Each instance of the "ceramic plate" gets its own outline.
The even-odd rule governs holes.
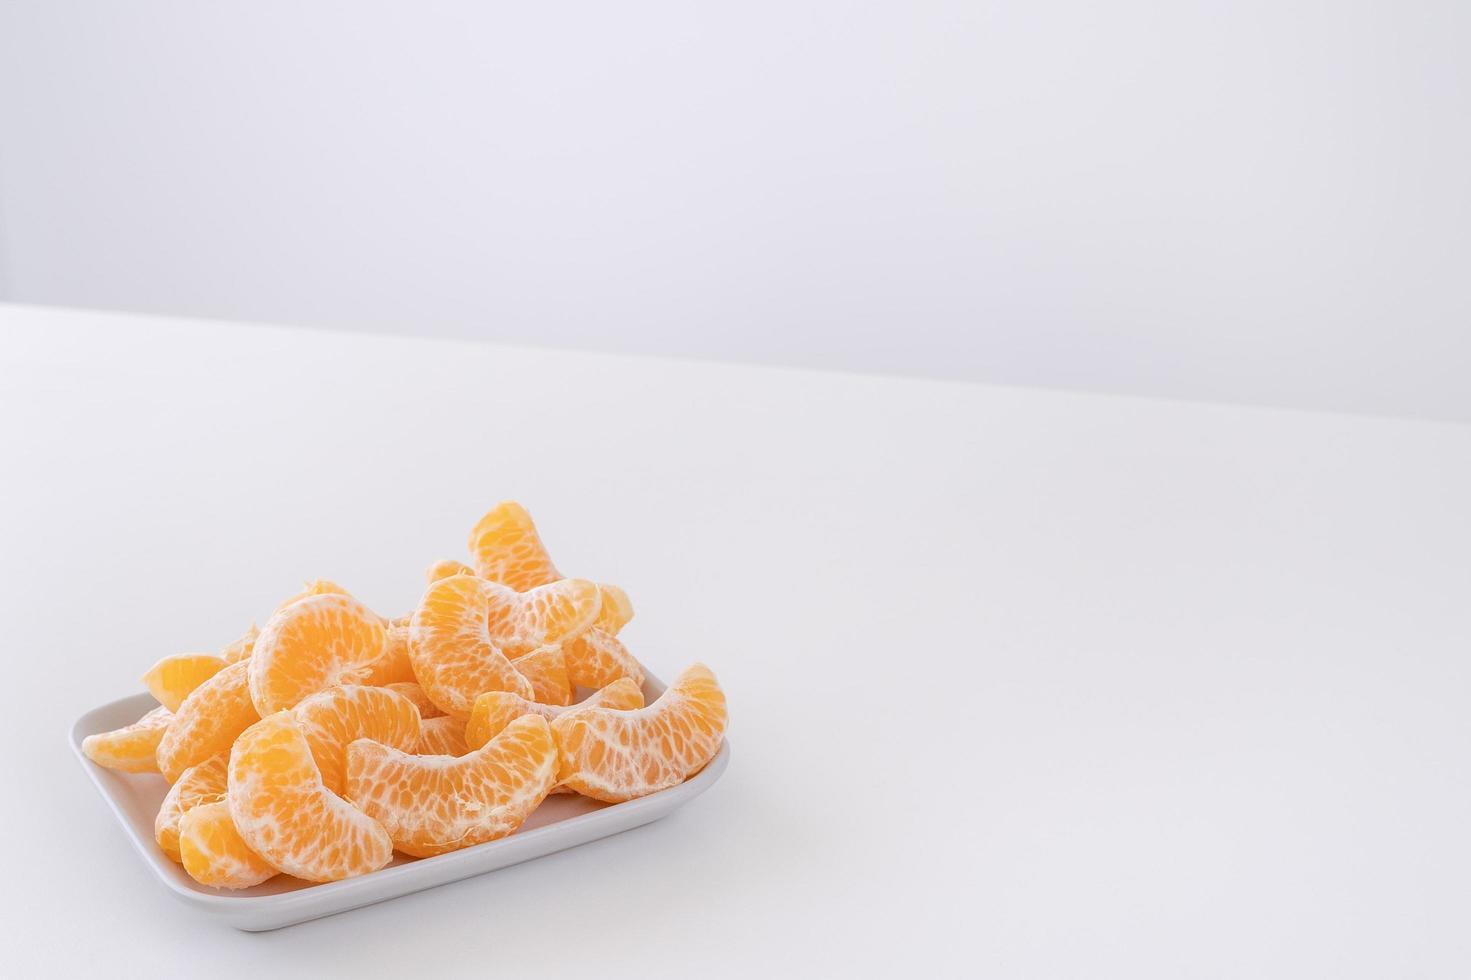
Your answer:
[[[245,931],[265,931],[333,914],[492,871],[611,835],[657,820],[702,793],[720,777],[730,759],[727,742],[706,768],[682,784],[643,798],[611,806],[577,795],[550,796],[514,835],[431,858],[413,859],[398,854],[390,865],[368,875],[331,883],[313,884],[281,876],[256,887],[239,891],[218,890],[199,885],[161,851],[154,840],[153,821],[169,785],[157,774],[123,774],[97,766],[80,752],[84,737],[130,724],[157,704],[145,693],[100,706],[82,715],[70,730],[70,742],[78,758],[146,865],[175,896],[198,910]],[[644,685],[645,698],[651,703],[665,687],[650,675]]]

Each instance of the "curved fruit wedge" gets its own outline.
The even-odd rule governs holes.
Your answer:
[[[497,505],[478,522],[470,535],[470,550],[475,563],[475,573],[491,581],[502,584],[517,592],[524,592],[564,579],[552,562],[527,511],[519,503],[508,501]],[[618,586],[602,585],[602,608],[595,625],[614,635],[633,617],[633,609],[626,593]],[[449,571],[459,563],[439,562],[429,570],[431,581]]]
[[[215,755],[229,751],[237,736],[260,718],[250,696],[248,677],[250,659],[231,665],[216,673],[187,696],[158,745],[157,766],[171,782],[177,781],[185,769],[203,762]]]
[[[406,617],[400,620],[391,621],[385,629],[385,645],[383,654],[369,665],[363,683],[374,686],[388,686],[399,683],[411,683],[415,681],[409,654],[409,625]]]
[[[232,664],[248,658],[252,652],[254,644],[259,632],[253,623],[240,638],[221,649],[219,656],[228,664]]]
[[[580,636],[568,642],[564,647],[566,666],[570,682],[578,687],[601,688],[623,677],[631,678],[636,685],[642,685],[645,676],[642,666],[627,649],[618,637],[596,625]]]
[[[303,699],[292,711],[310,747],[324,786],[333,793],[341,794],[345,784],[345,762],[347,745],[359,738],[367,738],[408,751],[414,751],[420,740],[420,718],[418,710],[407,698],[386,688],[343,684]]]
[[[419,684],[412,682],[399,682],[384,685],[385,689],[393,691],[410,700],[419,711],[421,719],[426,720],[445,715],[443,711],[438,708],[427,696]]]
[[[601,594],[595,582],[579,579],[562,579],[521,593],[498,583],[482,580],[487,631],[492,641],[509,657],[514,659],[548,646],[559,646],[587,631],[593,624],[600,608]]]
[[[176,862],[181,860],[179,847],[180,823],[185,813],[197,806],[222,801],[225,797],[227,781],[228,753],[221,753],[204,762],[186,769],[169,790],[155,819],[155,838],[161,849]]]
[[[477,749],[504,730],[515,719],[530,714],[540,715],[550,722],[578,710],[600,706],[625,710],[639,708],[645,704],[641,689],[629,679],[623,678],[595,693],[577,705],[562,707],[526,701],[514,695],[502,692],[492,692],[481,695],[476,701],[466,731],[467,751]],[[573,792],[558,782],[550,792],[556,794]]]
[[[352,597],[341,593],[325,593],[296,600],[275,612],[259,635],[248,663],[250,694],[261,717],[293,706],[306,696],[339,684],[360,682],[370,672],[372,663],[383,655],[386,642],[385,622]]]
[[[231,817],[246,846],[278,870],[309,881],[333,881],[377,870],[392,858],[392,842],[382,825],[324,787],[306,738],[291,712],[279,712],[259,721],[239,736],[230,755],[227,799]]]
[[[365,739],[353,743],[348,749],[348,797],[386,828],[396,849],[414,856],[431,856],[511,834],[542,801],[555,783],[557,749],[545,719],[531,714],[512,722],[500,735],[476,751],[458,758],[439,755],[410,755]]]
[[[331,594],[349,595],[346,589],[331,580],[321,579],[306,581],[301,591],[282,601],[273,612],[278,612],[297,601],[311,596]]]
[[[276,869],[249,848],[236,830],[230,815],[228,803],[222,800],[196,806],[184,814],[180,822],[179,839],[180,859],[186,871],[198,882],[210,887],[229,889],[247,888],[263,882],[277,874]]]
[[[472,534],[471,546],[481,575],[513,590],[528,591],[562,579],[545,552],[529,516],[518,504],[504,503],[491,511]],[[548,643],[561,642],[565,649],[566,665],[571,685],[598,689],[626,675],[643,684],[642,668],[615,636],[634,615],[632,604],[624,590],[614,585],[598,584],[599,606],[596,617],[588,627],[566,629],[561,640],[547,639]],[[525,655],[525,643],[536,638],[519,636],[516,631],[491,624],[492,639],[512,658]],[[539,689],[536,700],[550,701]]]
[[[642,708],[645,702],[640,687],[625,677],[596,692],[578,704],[564,707],[531,701],[506,692],[489,692],[481,695],[475,700],[465,732],[466,742],[470,749],[478,749],[498,734],[513,720],[527,714],[541,715],[550,722],[571,712],[599,706],[622,710]]]
[[[414,673],[426,695],[447,714],[463,719],[467,717],[475,696],[487,690],[508,690],[532,698],[532,688],[492,639],[487,627],[493,584],[474,576],[452,576],[430,584],[412,618],[410,628],[410,655]]]
[[[445,715],[422,721],[419,742],[413,752],[418,755],[442,755],[458,757],[467,754],[470,750],[465,739],[465,723]]]
[[[206,654],[181,654],[161,658],[142,676],[142,682],[149,692],[165,707],[176,712],[186,696],[202,683],[227,666],[223,658]]]
[[[552,724],[559,744],[559,780],[578,793],[611,803],[647,795],[680,783],[706,765],[719,749],[727,721],[725,697],[710,669],[698,663],[684,671],[654,703],[631,712],[601,707],[570,711]]]
[[[158,707],[145,714],[135,723],[113,731],[86,736],[82,744],[83,753],[93,762],[104,767],[125,772],[160,772],[156,751],[174,716],[166,707]]]
[[[480,576],[505,585],[516,591],[526,591],[562,578],[548,556],[529,513],[519,503],[508,501],[496,505],[477,522],[470,535],[469,547],[476,571]]]
[[[535,701],[553,705],[568,705],[572,697],[572,685],[570,681],[565,657],[560,646],[549,646],[512,660],[513,667],[530,683]]]
[[[643,685],[644,673],[642,667],[616,636],[635,613],[626,592],[615,585],[599,584],[600,606],[598,615],[591,629],[565,643],[564,649],[570,682],[575,686],[598,689],[622,677],[632,678],[638,685]]]
[[[626,592],[618,586],[606,584],[599,584],[600,598],[600,610],[594,625],[608,633],[615,635],[633,618],[634,612],[632,604]]]
[[[451,577],[457,575],[475,575],[475,570],[458,561],[446,559],[435,562],[426,571],[426,581],[431,583],[443,578]]]

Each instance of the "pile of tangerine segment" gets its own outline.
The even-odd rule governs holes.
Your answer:
[[[159,772],[172,784],[154,823],[158,845],[202,885],[232,889],[251,887],[279,873],[319,883],[364,874],[387,865],[395,850],[420,858],[510,835],[550,793],[575,793],[616,803],[669,788],[701,770],[719,750],[727,720],[724,695],[708,667],[691,665],[654,703],[644,706],[642,667],[616,636],[633,615],[628,597],[616,587],[559,575],[524,508],[510,501],[492,509],[470,533],[474,568],[444,560],[430,567],[428,588],[411,617],[386,621],[331,582],[319,581],[280,605],[265,624],[214,655],[186,654],[162,658],[142,679],[161,704],[131,726],[86,738],[82,750],[96,764],[128,772]]]

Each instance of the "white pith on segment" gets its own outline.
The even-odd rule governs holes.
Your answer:
[[[569,713],[552,724],[559,743],[559,779],[575,792],[609,802],[618,802],[656,792],[682,782],[705,766],[720,748],[727,720],[724,696],[710,669],[698,663],[684,671],[656,701],[643,708],[627,711],[598,707]]]
[[[172,786],[161,805],[154,824],[155,838],[161,849],[175,861],[180,861],[179,839],[182,817],[194,807],[224,800],[227,786],[228,752],[218,754],[203,762],[186,769]]]
[[[186,697],[158,745],[156,756],[160,771],[171,781],[177,780],[184,770],[223,752],[228,752],[236,737],[260,718],[249,692],[247,661],[239,661],[214,674]]]
[[[247,845],[276,868],[293,876],[313,881],[331,881],[379,869],[391,859],[393,845],[382,825],[324,787],[306,739],[291,712],[279,712],[253,725],[240,735],[231,752],[227,798],[234,824]]]
[[[160,706],[144,714],[138,721],[119,729],[87,736],[82,743],[83,753],[93,762],[106,768],[127,772],[158,772],[157,749],[174,717],[167,708]]]
[[[575,686],[601,688],[622,677],[628,677],[641,686],[645,678],[643,668],[618,637],[604,628],[595,625],[579,636],[569,641],[565,647],[566,666],[570,680]]]
[[[552,563],[529,513],[520,503],[504,501],[491,508],[476,524],[469,535],[469,549],[478,575],[496,582],[503,583],[518,591],[525,591],[563,578]]]
[[[234,827],[226,801],[199,804],[185,813],[180,823],[180,859],[188,873],[197,881],[212,888],[239,889],[255,886],[275,876],[276,870],[246,846]]]
[[[426,696],[445,713],[462,719],[467,718],[475,696],[487,690],[508,690],[531,697],[531,687],[491,638],[486,615],[488,582],[472,576],[454,576],[431,582],[410,621],[410,658],[415,675]]]
[[[467,740],[474,750],[497,735],[511,721],[526,714],[535,714],[547,719],[549,723],[572,712],[603,706],[625,709],[643,707],[642,691],[628,679],[622,679],[604,687],[577,704],[562,706],[537,702],[506,692],[487,692],[476,699],[466,733]]]
[[[340,685],[307,697],[291,709],[301,731],[306,738],[324,785],[330,791],[340,794],[345,786],[346,747],[355,739],[367,737],[404,750],[412,750],[418,745],[422,724],[418,710],[408,698],[387,688],[352,685]]]
[[[419,741],[414,750],[415,755],[439,755],[455,757],[467,754],[470,750],[464,737],[465,723],[446,715],[442,715],[422,721]]]
[[[305,697],[336,685],[362,681],[384,652],[387,640],[385,622],[349,595],[332,593],[306,596],[288,604],[274,613],[255,641],[253,653],[248,661],[250,694],[261,717],[292,707]]]
[[[582,634],[594,624],[601,607],[601,593],[596,583],[581,579],[563,579],[520,592],[500,583],[483,579],[487,630],[492,641],[507,656],[514,659],[548,646],[561,645]]]
[[[460,757],[411,755],[365,739],[353,743],[348,750],[348,798],[384,825],[397,849],[413,856],[429,856],[503,837],[515,830],[548,794],[556,778],[556,746],[545,718],[531,714],[517,720],[479,749]]]

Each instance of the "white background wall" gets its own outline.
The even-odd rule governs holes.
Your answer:
[[[1471,420],[1471,66],[1471,3],[1447,2],[1121,2],[739,3],[214,2],[13,0],[0,7],[0,297],[18,300],[790,363]]]

